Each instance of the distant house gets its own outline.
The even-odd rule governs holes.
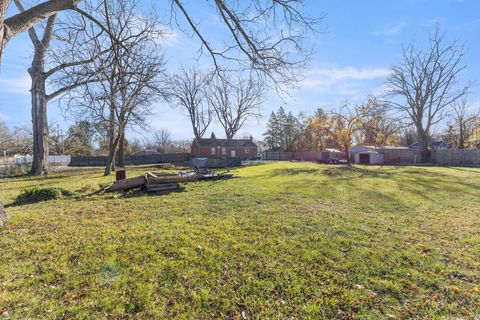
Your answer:
[[[230,157],[237,157],[243,160],[249,160],[257,158],[257,145],[253,142],[253,138],[245,139],[217,139],[213,132],[211,137],[207,139],[202,138],[200,139],[196,138],[192,143],[191,148],[191,156],[197,158],[223,159]]]
[[[429,149],[431,150],[446,149],[450,148],[450,145],[447,143],[443,141],[434,141],[429,144]],[[410,149],[419,149],[419,145],[418,143],[414,143],[409,146]]]

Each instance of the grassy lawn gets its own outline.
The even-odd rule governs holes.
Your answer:
[[[344,167],[302,163],[269,163],[244,167],[233,171],[241,178],[224,181],[189,183],[184,192],[160,196],[108,194],[82,197],[8,207],[9,222],[0,233],[0,314],[7,318],[136,318],[140,319],[159,318],[209,319],[214,318],[280,319],[291,318],[363,319],[450,318],[473,318],[480,316],[480,169],[428,167]],[[41,178],[23,177],[0,180],[0,199],[8,205],[22,189],[29,186],[57,186],[72,190],[94,190],[101,183],[112,181],[114,177],[102,178],[100,168],[85,172],[75,171]]]

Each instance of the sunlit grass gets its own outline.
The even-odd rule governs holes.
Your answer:
[[[90,195],[99,185],[112,181],[112,177],[103,178],[100,169],[54,174],[43,178],[23,177],[0,180],[0,197],[5,204],[10,205],[23,188],[36,186],[59,187],[78,192],[81,196],[21,206],[8,206],[9,222],[0,233],[0,314],[10,318],[173,318],[340,318],[411,318],[474,317],[480,314],[480,169],[427,167],[344,167],[319,165],[310,163],[269,163],[245,167],[233,171],[241,178],[224,181],[189,183],[184,192],[158,196],[149,196],[137,193],[124,196],[118,194]],[[129,170],[130,177],[143,171],[142,167]]]

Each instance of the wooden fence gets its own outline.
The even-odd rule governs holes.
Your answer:
[[[431,155],[430,163],[440,165],[480,165],[480,149],[441,149],[439,150],[432,150]],[[421,158],[419,150],[409,149],[375,149],[375,151],[384,155],[384,164],[389,165],[406,165],[419,163]],[[262,152],[262,160],[267,160],[288,161],[301,159],[305,161],[312,161],[325,160],[323,152]],[[351,155],[351,159],[355,158],[353,152]],[[343,153],[337,158],[343,158]]]
[[[268,160],[285,161],[289,161],[294,159],[293,154],[293,152],[288,152],[280,151],[276,152],[272,151],[264,151],[262,154],[262,160]]]
[[[431,152],[430,163],[438,165],[480,165],[480,149],[440,149],[438,150],[432,150]],[[384,154],[384,163],[388,165],[414,164],[420,162],[420,150],[415,150],[401,149],[397,150],[393,149],[377,149],[376,151]]]
[[[267,160],[288,161],[292,160],[313,161],[313,162],[318,161],[325,161],[331,159],[345,159],[345,152],[329,152],[331,151],[313,152],[304,151],[302,152],[287,152],[279,151],[275,152],[271,151],[266,151],[262,153],[262,160]]]
[[[164,154],[142,155],[129,155],[125,156],[125,165],[139,165],[144,164],[167,163],[182,163],[190,159],[190,153],[166,153]],[[107,164],[108,158],[107,156],[73,156],[71,159],[70,166],[104,166]]]
[[[384,155],[384,164],[389,165],[397,165],[414,164],[418,162],[420,158],[420,154],[418,150],[408,149],[376,149],[375,151]]]
[[[436,164],[443,165],[480,165],[480,149],[446,149],[442,150],[435,150],[432,154],[432,162]]]

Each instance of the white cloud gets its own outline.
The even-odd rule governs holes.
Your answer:
[[[380,79],[389,75],[391,69],[385,68],[358,68],[350,66],[351,67],[339,68],[321,68],[313,69],[302,82],[300,86],[304,89],[307,89],[318,92],[324,92],[328,91],[337,94],[347,95],[354,94],[357,90],[360,81]]]
[[[31,87],[31,81],[30,76],[26,75],[22,77],[12,78],[0,78],[0,92],[4,93],[21,94],[29,94],[29,91]]]
[[[328,97],[336,99],[347,99],[354,102],[364,99],[369,93],[376,94],[380,93],[378,88],[383,80],[390,74],[390,69],[386,68],[374,68],[370,67],[364,68],[350,66],[341,68],[316,68],[306,75],[304,80],[300,84],[297,95],[301,95],[310,97],[323,98]]]
[[[401,21],[394,24],[383,26],[374,31],[374,35],[379,36],[391,36],[397,34],[403,30],[407,25],[407,21]]]

